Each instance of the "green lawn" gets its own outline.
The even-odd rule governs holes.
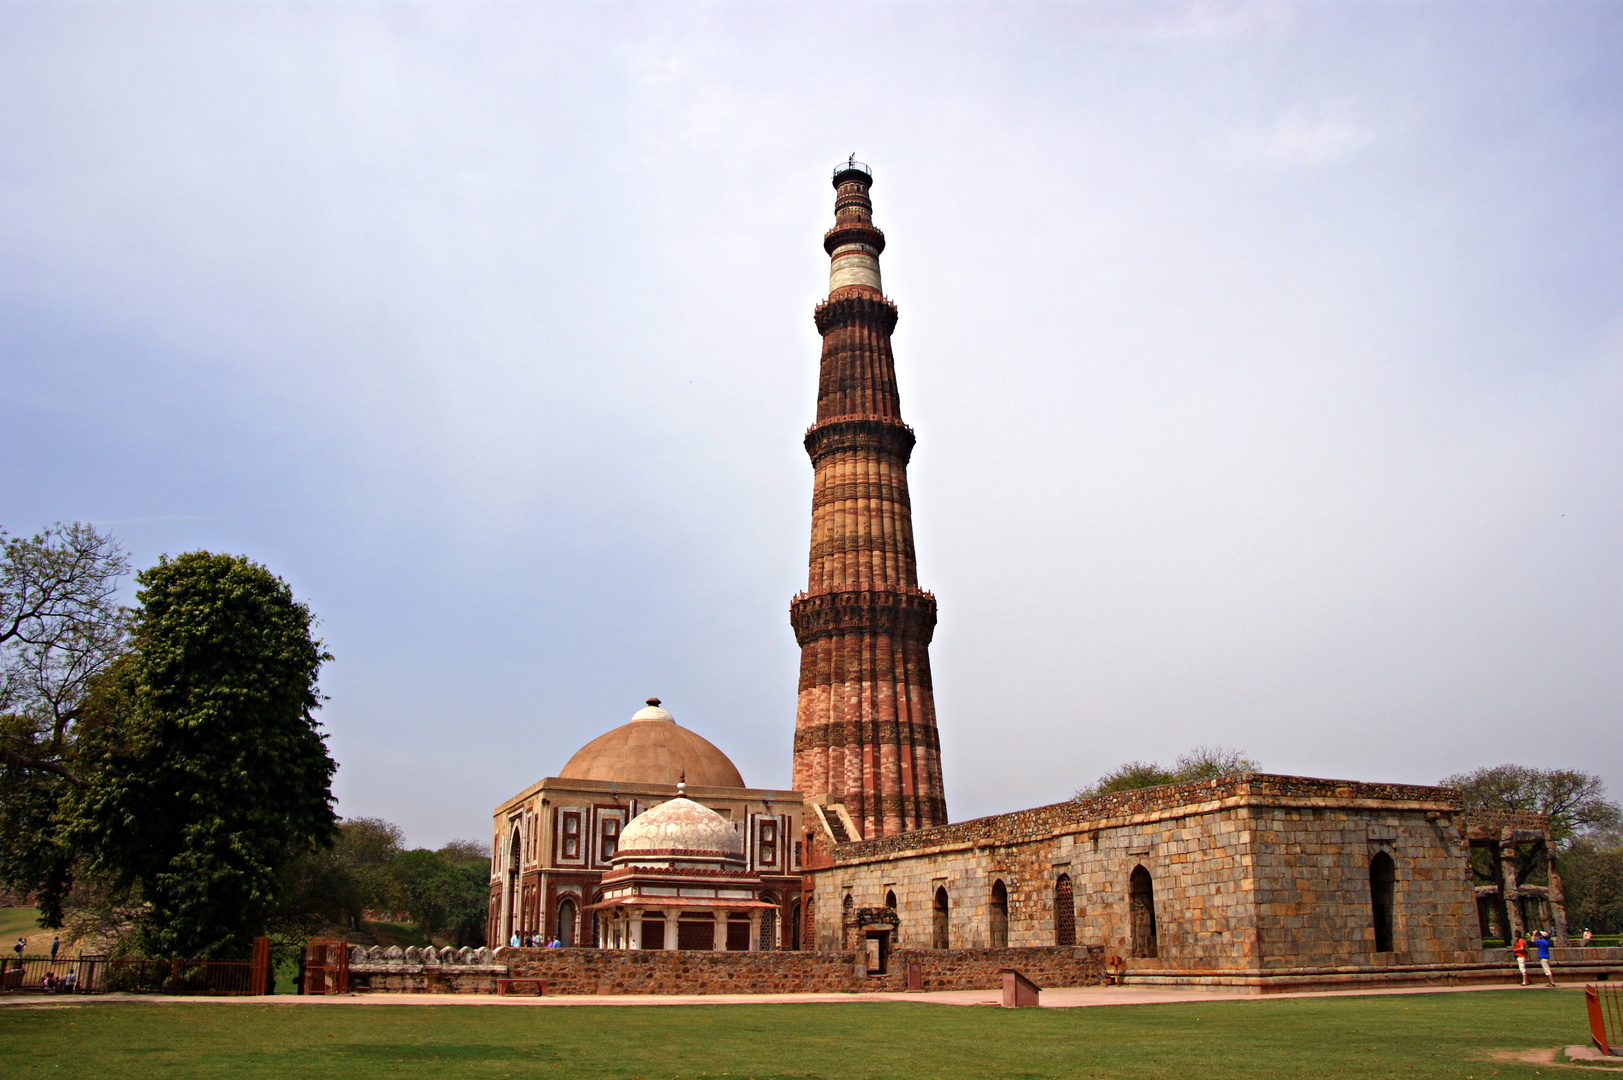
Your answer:
[[[0,1056],[11,1076],[207,1077],[345,1078],[496,1078],[513,1077],[858,1080],[870,1078],[1095,1077],[1121,1078],[1326,1077],[1530,1077],[1550,1074],[1550,1068],[1493,1058],[1493,1050],[1528,1050],[1588,1042],[1582,995],[1572,990],[1516,991],[1326,999],[1269,1000],[1020,1011],[917,1003],[567,1008],[245,1005],[110,1003],[31,1009],[0,1005]]]
[[[37,922],[38,912],[36,908],[8,907],[0,907],[0,941],[8,948],[18,937],[38,933],[39,929]]]

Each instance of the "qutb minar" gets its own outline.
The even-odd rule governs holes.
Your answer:
[[[891,343],[898,308],[882,293],[879,260],[886,239],[872,221],[871,171],[853,159],[835,170],[835,224],[823,240],[831,260],[829,296],[814,311],[823,340],[816,421],[803,440],[814,469],[808,588],[791,602],[791,622],[802,650],[793,755],[793,788],[809,798],[842,803],[865,839],[942,824],[947,821],[928,649],[937,617],[934,597],[918,587],[906,469],[916,436],[902,420]]]

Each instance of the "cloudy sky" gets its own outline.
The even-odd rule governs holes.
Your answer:
[[[1623,482],[1623,8],[1615,4],[739,4],[7,4],[0,8],[0,526],[25,535],[55,520],[92,520],[120,536],[139,566],[191,548],[247,553],[312,604],[335,662],[322,675],[342,813],[395,819],[419,845],[488,835],[489,809],[656,695],[763,787],[788,785],[797,660],[786,605],[805,580],[811,472],[799,439],[813,416],[833,163],[853,152],[872,165],[905,415],[920,435],[911,471],[921,581],[940,601],[933,657],[949,807],[954,819],[1056,801],[1126,759],[1169,759],[1198,742],[1244,747],[1270,771],[1414,783],[1504,760],[1596,770],[1623,796]]]

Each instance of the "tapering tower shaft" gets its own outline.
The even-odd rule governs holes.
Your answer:
[[[804,438],[815,471],[808,586],[791,604],[791,621],[802,650],[794,748],[793,787],[809,797],[824,795],[843,803],[865,839],[947,822],[928,651],[936,620],[935,598],[918,588],[906,470],[915,439],[901,417],[891,344],[898,309],[882,295],[879,267],[885,237],[873,224],[868,169],[852,161],[835,170],[836,222],[823,241],[831,260],[830,294],[814,313],[823,340],[816,422]]]

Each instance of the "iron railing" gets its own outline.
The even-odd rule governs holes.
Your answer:
[[[1613,986],[1598,986],[1591,984],[1584,987],[1591,1037],[1593,1042],[1603,1055],[1611,1056],[1616,1055],[1623,1056],[1623,987]]]
[[[261,995],[268,991],[268,941],[262,938],[255,940],[252,958],[246,961],[220,960],[191,960],[115,959],[101,954],[54,958],[47,956],[0,958],[0,992],[51,993],[122,993],[223,996]]]
[[[834,168],[833,172],[833,176],[837,176],[844,172],[851,171],[859,172],[869,176],[871,179],[871,170],[867,164],[855,161],[854,155],[846,162],[844,162]]]

